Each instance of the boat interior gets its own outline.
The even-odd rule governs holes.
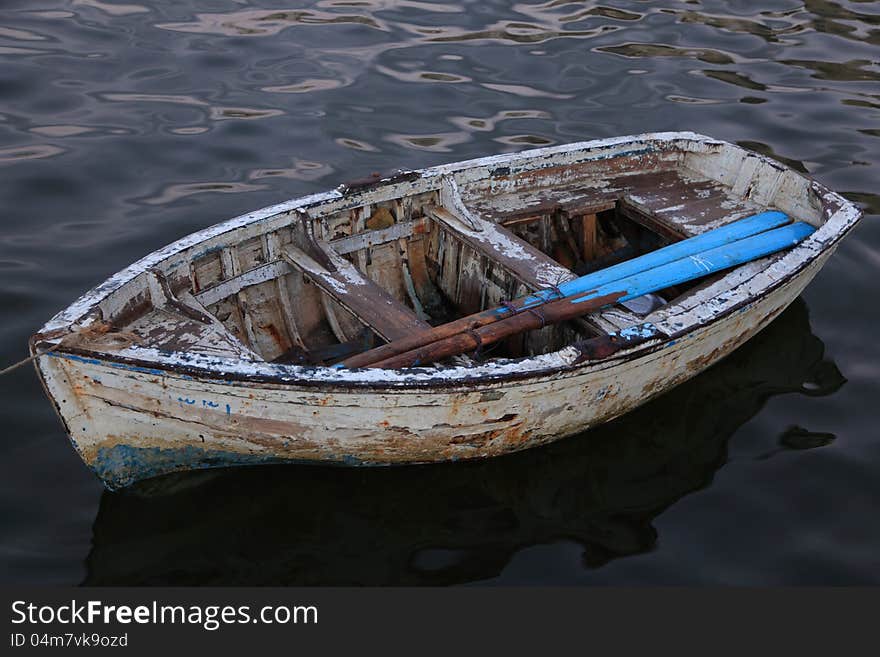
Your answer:
[[[624,156],[579,164],[508,172],[502,166],[483,178],[441,174],[431,186],[405,176],[376,185],[350,186],[339,201],[285,212],[271,221],[245,225],[188,249],[183,256],[142,272],[126,292],[103,306],[101,319],[134,336],[139,347],[297,365],[333,365],[354,354],[420,330],[499,305],[520,296],[623,261],[768,208],[771,199],[735,177],[725,180],[701,174],[677,153],[655,155]],[[479,353],[457,356],[434,366],[466,365],[495,358],[517,358],[550,352],[576,341],[605,334],[642,321],[645,315],[707,283],[705,279],[506,339]]]

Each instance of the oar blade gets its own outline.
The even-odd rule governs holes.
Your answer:
[[[677,260],[655,268],[606,284],[572,300],[572,303],[580,303],[615,292],[625,291],[622,301],[684,283],[758,259],[796,245],[813,233],[816,229],[804,222],[796,222]]]
[[[778,211],[765,211],[730,223],[669,245],[606,268],[560,284],[558,289],[562,296],[570,296],[582,293],[630,276],[700,253],[775,229],[787,224],[792,220],[785,214]],[[542,303],[559,297],[555,290],[544,290],[531,295],[525,302],[526,306]]]

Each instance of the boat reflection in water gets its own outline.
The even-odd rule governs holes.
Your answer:
[[[517,549],[567,538],[583,545],[585,567],[597,567],[614,558],[649,551],[657,540],[653,519],[682,496],[708,485],[726,458],[727,441],[737,429],[755,415],[770,396],[785,393],[828,396],[846,382],[833,363],[824,359],[824,344],[811,332],[806,305],[800,298],[769,327],[718,365],[660,398],[599,429],[538,449],[486,461],[383,469],[352,469],[310,466],[271,466],[169,475],[102,496],[84,583],[91,585],[195,584],[314,585],[382,585],[455,584],[492,578],[501,572]],[[788,438],[780,441],[781,449],[795,447]]]

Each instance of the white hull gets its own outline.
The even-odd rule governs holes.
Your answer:
[[[832,253],[837,242],[859,219],[859,211],[840,197],[762,157],[744,158],[740,149],[686,132],[589,143],[539,151],[531,157],[543,167],[557,159],[563,165],[577,156],[659,140],[679,144],[715,178],[755,195],[761,203],[778,207],[819,228],[810,239],[785,254],[747,264],[645,317],[662,335],[603,359],[577,363],[579,353],[571,346],[540,356],[443,369],[345,370],[266,363],[214,355],[172,353],[133,346],[105,354],[62,349],[38,357],[36,366],[80,456],[111,489],[167,472],[207,467],[279,462],[318,462],[365,466],[431,462],[490,457],[544,444],[579,432],[623,414],[708,368],[761,330],[796,298]],[[236,232],[260,235],[281,225],[281,216],[295,207],[342,207],[345,201],[332,193],[295,201],[246,216],[181,240],[125,270],[54,318],[43,330],[44,335],[74,322],[99,306],[105,315],[125,303],[112,296],[127,286],[136,287],[145,270],[166,266],[169,277],[193,250],[217,243]],[[480,189],[485,171],[526,156],[518,154],[426,170],[411,188],[467,165],[459,184]],[[615,329],[612,314],[595,321]],[[378,190],[363,195],[399,194],[399,190]],[[808,192],[823,202],[810,204],[803,198]],[[766,187],[767,172],[775,173],[772,187]]]

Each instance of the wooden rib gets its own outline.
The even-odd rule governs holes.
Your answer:
[[[563,211],[559,210],[554,213],[554,218],[557,224],[558,230],[561,232],[564,239],[571,252],[571,256],[577,261],[581,261],[580,251],[578,247],[572,231],[568,214]]]
[[[229,295],[230,303],[242,333],[242,341],[252,350],[256,350],[256,343],[252,334],[252,330],[242,306],[240,292],[246,286],[239,286]],[[220,252],[223,277],[224,281],[231,281],[231,279],[240,279],[242,274],[234,246],[224,246]],[[207,306],[214,305],[200,294],[198,300]],[[211,290],[226,284],[221,283]]]
[[[596,225],[597,221],[596,214],[584,214],[581,218],[582,240],[582,258],[584,262],[589,262],[595,258],[596,248]]]
[[[248,342],[254,350],[258,347],[260,343],[248,305],[247,298],[243,290],[237,293],[235,297],[236,305],[241,316],[243,325]]]
[[[244,288],[239,288],[234,297],[234,305],[241,319],[242,327],[249,347],[253,350],[258,349],[259,341],[248,308],[247,299],[244,293]],[[241,266],[237,251],[237,244],[224,248],[221,252],[221,260],[224,271],[224,278],[237,277],[242,276]]]
[[[293,245],[285,245],[282,249],[282,255],[288,263],[305,274],[323,291],[384,339],[388,341],[399,339],[414,332],[429,329],[430,325],[423,321],[409,308],[399,302],[380,287],[364,276],[350,263],[327,247],[325,243],[317,242],[318,246],[333,263],[338,271],[330,272],[308,254]]]
[[[402,238],[398,240],[398,248],[401,255],[400,262],[403,283],[406,294],[419,318],[426,321],[430,318],[425,311],[420,298],[416,291],[415,286],[410,269],[410,262],[411,254],[408,247],[408,240]]]
[[[406,261],[405,265],[415,293],[425,313],[429,315],[436,313],[442,308],[443,302],[440,294],[431,279],[427,266],[426,253],[429,237],[421,235],[416,238],[408,240],[406,244]]]
[[[340,343],[345,343],[350,341],[351,337],[346,330],[337,312],[339,304],[334,302],[332,298],[326,294],[321,294],[321,304],[326,318],[334,335]],[[354,322],[358,327],[362,325],[358,322]],[[344,309],[340,311],[344,313]]]
[[[479,232],[483,230],[482,220],[471,211],[465,204],[459,192],[459,190],[454,178],[450,176],[443,176],[441,181],[440,194],[440,205],[456,216],[459,220],[473,230]]]
[[[301,336],[296,322],[296,318],[291,301],[291,295],[284,276],[278,276],[275,280],[275,286],[282,312],[282,318],[292,343],[300,349],[306,350],[305,344]],[[265,237],[265,247],[268,262],[275,261],[281,257],[281,239],[277,231],[271,233],[267,233]]]

